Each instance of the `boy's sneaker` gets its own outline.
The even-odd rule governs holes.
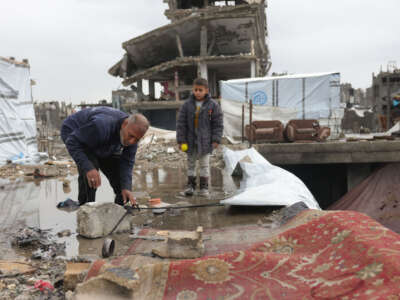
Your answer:
[[[199,194],[199,196],[204,197],[209,197],[210,193],[209,195],[209,190],[204,188],[205,189],[200,189]]]
[[[184,192],[185,196],[193,196],[196,186],[196,177],[192,176],[188,176],[188,181],[187,186]]]
[[[209,195],[208,186],[208,177],[200,177],[200,189],[199,196],[206,197],[210,196]]]
[[[185,190],[184,192],[185,196],[193,196],[194,192],[194,188],[192,186],[188,186]]]

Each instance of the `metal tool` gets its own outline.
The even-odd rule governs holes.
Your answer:
[[[102,258],[106,258],[110,257],[113,253],[115,249],[115,241],[112,239],[107,237],[113,234],[116,229],[121,223],[125,218],[128,215],[133,215],[133,211],[137,208],[140,212],[140,209],[138,205],[133,206],[125,205],[124,207],[126,210],[125,214],[119,220],[111,231],[106,237],[103,243],[102,250]]]

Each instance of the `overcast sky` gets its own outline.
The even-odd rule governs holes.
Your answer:
[[[106,71],[124,55],[121,44],[125,41],[168,23],[163,13],[166,5],[160,0],[0,0],[2,12],[0,20],[0,56],[13,56],[20,60],[27,57],[31,64],[31,76],[38,82],[34,89],[34,98],[39,101],[62,100],[79,103],[83,100],[90,102],[111,98],[111,91],[119,87],[121,80],[110,76]],[[400,64],[400,0],[377,0],[268,0],[267,17],[272,64],[271,72],[308,73],[314,72],[339,71],[342,75],[342,82],[351,82],[354,87],[367,88],[371,83],[371,74],[380,70],[381,65],[386,69],[387,62],[395,60]]]

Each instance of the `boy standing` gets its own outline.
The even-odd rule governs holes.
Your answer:
[[[206,79],[200,78],[196,78],[193,83],[192,93],[188,100],[183,105],[179,113],[177,124],[177,142],[183,151],[187,144],[188,172],[188,184],[184,195],[192,196],[196,187],[196,161],[199,160],[200,184],[200,195],[205,197],[209,195],[208,188],[208,183],[210,171],[209,166],[209,158],[212,151],[218,147],[221,141],[223,129],[223,118],[221,109],[218,103],[213,100],[209,95],[208,83]]]

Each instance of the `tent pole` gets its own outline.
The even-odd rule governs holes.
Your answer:
[[[245,104],[243,104],[242,107],[242,129],[241,127],[242,131],[242,143],[244,143],[244,126],[245,128],[244,122],[245,106]]]

